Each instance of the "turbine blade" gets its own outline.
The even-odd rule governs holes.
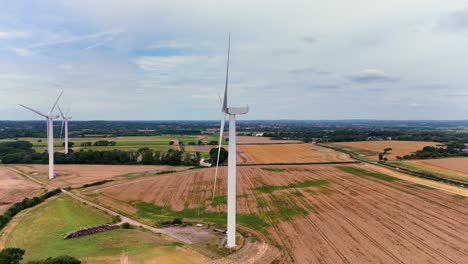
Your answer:
[[[49,145],[48,141],[49,135],[49,119],[47,119],[47,139],[46,140]]]
[[[46,117],[48,116],[43,113],[39,111],[24,105],[20,104],[19,105],[29,110],[42,116],[48,118]]]
[[[229,32],[228,46],[227,63],[226,73],[225,88],[223,101],[222,106],[222,112],[227,112],[227,102],[228,84],[229,63],[230,53],[230,34]]]
[[[52,113],[55,107],[58,103],[59,99],[60,99],[63,93],[63,91],[61,91],[61,92],[56,100],[54,104],[49,112],[49,115]]]
[[[224,130],[226,116],[226,112],[222,112],[221,122],[220,127],[220,134],[218,148],[217,160],[216,162],[215,175],[213,191],[212,196],[212,200],[214,200],[216,188],[218,172],[220,155],[222,143],[222,139]]]
[[[62,119],[62,122],[60,136],[60,140],[62,137],[63,131],[64,129],[65,119]]]
[[[65,118],[65,116],[62,111],[59,105],[57,105],[57,107],[63,119]]]

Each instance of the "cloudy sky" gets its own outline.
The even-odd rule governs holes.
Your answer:
[[[62,108],[70,108],[75,120],[112,119],[164,120],[171,119],[197,120],[218,119],[220,107],[218,94],[223,93],[228,31],[232,34],[230,85],[230,106],[249,104],[251,111],[243,119],[468,119],[468,0],[354,0],[350,1],[336,0],[319,1],[313,0],[270,1],[178,0],[165,1],[151,0],[54,0],[18,1],[0,0],[0,120],[36,119],[35,115],[16,105],[21,103],[47,111],[60,90],[64,90]]]

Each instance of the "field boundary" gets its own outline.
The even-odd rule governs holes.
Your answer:
[[[404,173],[409,175],[434,181],[441,182],[451,185],[455,185],[455,186],[464,188],[468,188],[468,186],[466,183],[450,179],[447,179],[422,173],[417,172],[407,169],[401,168],[397,166],[385,163],[375,161],[373,162],[360,158],[356,153],[352,152],[342,149],[330,146],[320,144],[316,144],[318,145],[348,154],[351,158],[355,159],[359,162],[363,162],[383,167],[389,169]]]
[[[273,166],[278,165],[276,166],[287,165],[324,165],[343,164],[355,164],[359,162],[357,161],[337,161],[335,162],[310,162],[286,163],[241,163],[236,165],[239,166]],[[226,165],[219,165],[222,166],[228,166]]]

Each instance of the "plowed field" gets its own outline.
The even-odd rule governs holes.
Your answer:
[[[42,181],[47,182],[58,187],[78,187],[84,184],[113,178],[129,174],[166,171],[171,170],[182,170],[187,168],[185,167],[159,166],[154,166],[150,165],[146,166],[118,165],[55,165],[55,171],[58,176],[51,181],[47,180],[48,165],[18,165],[20,166],[15,166],[15,168]]]
[[[468,259],[468,200],[437,190],[427,188],[401,180],[382,180],[369,171],[371,165],[352,165],[345,167],[362,173],[353,174],[333,165],[265,167],[238,167],[238,214],[255,214],[269,225],[259,229],[275,245],[283,251],[281,262],[312,263],[466,263]],[[211,207],[211,194],[214,169],[203,169],[117,182],[90,188],[86,193],[97,197],[97,201],[105,204],[106,200],[98,197],[106,197],[113,200],[112,206],[124,211],[136,201],[142,201],[174,210],[184,210],[188,208],[206,207],[206,211],[226,212],[226,204],[221,202]],[[220,175],[219,187],[216,196],[221,197],[226,194],[226,168],[222,167]]]
[[[40,185],[28,180],[21,176],[11,171],[5,167],[0,167],[0,215],[13,204],[22,200],[27,197],[31,197],[42,194],[43,192]]]

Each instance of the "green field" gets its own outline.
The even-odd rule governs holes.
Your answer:
[[[140,148],[147,147],[154,150],[161,151],[166,151],[171,148],[175,148],[178,146],[171,146],[170,141],[178,140],[185,145],[189,145],[189,143],[198,143],[198,140],[196,136],[173,135],[166,135],[162,136],[151,136],[143,137],[139,136],[119,137],[90,137],[70,138],[69,141],[74,143],[74,149],[76,150],[80,149],[100,151],[105,150],[115,150],[113,149],[128,151],[135,151]],[[31,142],[35,151],[40,153],[46,151],[47,147],[47,140],[44,138],[33,138],[28,137],[24,138],[18,138],[14,140],[23,140]],[[80,144],[84,142],[89,142],[93,143],[97,141],[103,141],[101,140],[116,141],[116,146],[91,146],[81,147]],[[55,151],[63,151],[63,138],[60,139],[56,138],[54,144]],[[12,139],[1,139],[0,142],[15,141]]]
[[[126,255],[134,259],[153,258],[165,254],[175,254],[178,243],[169,242],[148,232],[132,229],[119,229],[64,241],[63,236],[67,233],[83,227],[111,222],[111,217],[98,210],[82,204],[66,196],[62,195],[57,198],[35,208],[23,217],[9,235],[6,242],[6,247],[18,247],[26,249],[25,260],[40,259],[62,255],[70,255],[78,258],[107,257]],[[188,259],[181,254],[182,260]],[[180,252],[176,254],[180,257]]]

